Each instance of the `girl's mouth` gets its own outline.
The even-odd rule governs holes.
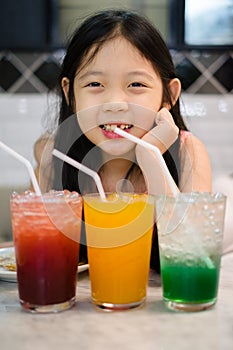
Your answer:
[[[128,131],[134,126],[131,124],[122,124],[115,123],[111,124],[104,124],[100,125],[100,129],[101,128],[104,135],[106,137],[111,139],[116,138],[120,138],[122,137],[115,133],[114,134],[114,129],[117,127],[127,132]]]
[[[100,125],[100,128],[106,131],[114,131],[115,128],[118,127],[123,130],[127,130],[133,127],[133,125],[129,124],[104,124]]]

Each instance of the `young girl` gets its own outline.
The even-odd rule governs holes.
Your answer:
[[[35,155],[38,162],[37,174],[43,191],[49,190],[49,188],[75,190],[81,193],[97,191],[93,180],[73,167],[54,158],[52,169],[49,165],[53,147],[91,168],[99,173],[105,192],[114,192],[118,189],[154,193],[169,192],[169,186],[164,181],[153,155],[146,149],[116,135],[113,130],[116,125],[129,133],[157,146],[162,154],[173,179],[180,190],[185,192],[198,191],[211,191],[211,171],[208,156],[204,145],[188,131],[180,114],[179,97],[181,89],[168,48],[158,32],[148,20],[134,13],[117,10],[106,10],[87,18],[74,34],[69,43],[61,70],[59,87],[61,99],[58,127],[54,136],[48,140],[42,137],[35,145]],[[151,267],[159,271],[156,228],[155,226],[151,258]],[[52,182],[46,182],[52,175]]]

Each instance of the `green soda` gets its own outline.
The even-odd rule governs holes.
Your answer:
[[[161,274],[162,272],[163,296],[165,301],[168,300],[173,302],[182,303],[207,303],[214,300],[217,296],[219,276],[219,262],[210,266],[205,265],[197,263],[190,266],[180,262],[164,261],[161,263],[162,269]]]

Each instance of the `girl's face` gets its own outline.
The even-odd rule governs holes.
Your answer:
[[[156,113],[162,107],[162,93],[163,89],[160,77],[153,67],[150,61],[141,55],[138,50],[134,47],[125,39],[121,37],[118,37],[105,43],[92,61],[88,64],[76,75],[74,83],[75,109],[80,127],[90,141],[97,145],[104,151],[114,156],[118,156],[128,153],[135,145],[131,142],[118,136],[112,130],[115,125],[140,138],[153,127]],[[68,78],[63,78],[63,88],[66,95],[68,94],[69,85]]]

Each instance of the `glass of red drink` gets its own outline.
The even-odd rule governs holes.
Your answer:
[[[77,273],[79,253],[79,244],[81,227],[82,209],[82,198],[77,192],[61,191],[52,191],[45,194],[41,197],[31,192],[26,192],[21,195],[14,193],[11,198],[11,207],[12,223],[17,269],[17,274],[19,297],[22,307],[28,311],[45,313],[48,312],[57,312],[65,310],[73,306],[76,299],[76,291]]]

